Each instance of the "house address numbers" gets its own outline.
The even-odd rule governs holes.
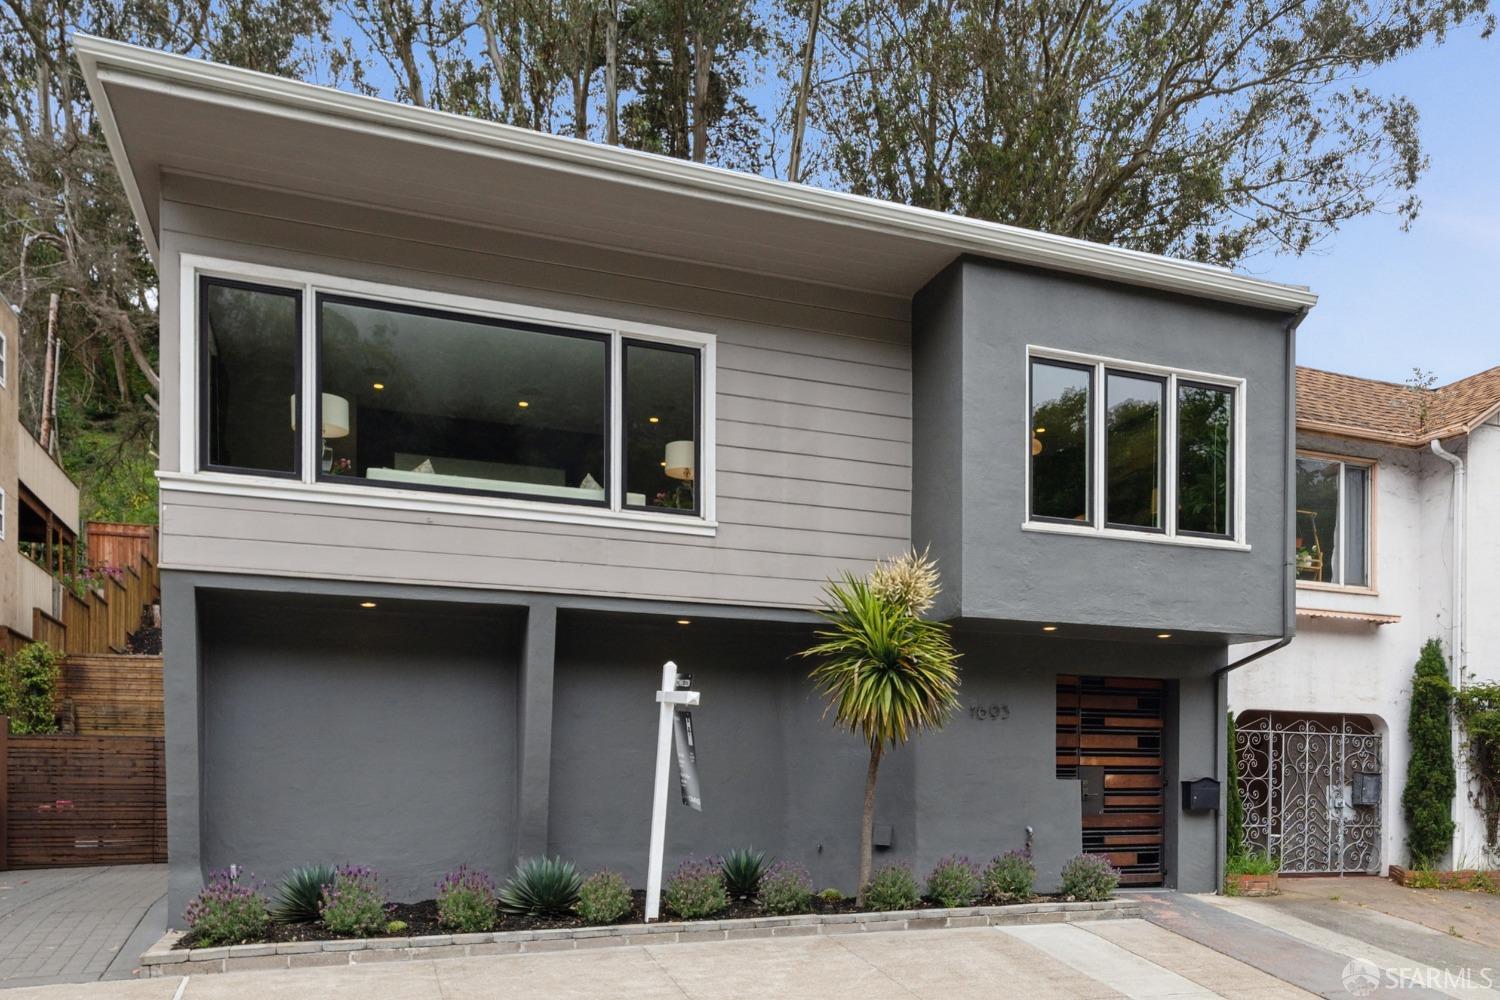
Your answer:
[[[996,703],[992,703],[985,705],[970,705],[968,711],[970,718],[977,721],[1003,721],[1009,717],[1010,710],[1007,705]]]

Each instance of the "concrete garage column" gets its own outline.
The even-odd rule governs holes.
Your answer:
[[[518,679],[517,718],[517,753],[518,771],[516,811],[517,823],[516,851],[518,859],[545,854],[548,846],[548,813],[551,778],[551,755],[557,612],[556,602],[539,601],[528,606]]]
[[[202,837],[201,755],[202,718],[200,710],[201,677],[196,590],[191,579],[166,570],[161,575],[163,620],[165,757],[167,813],[167,834],[169,850],[168,921],[178,925],[187,904],[201,888],[206,875],[201,863]]]

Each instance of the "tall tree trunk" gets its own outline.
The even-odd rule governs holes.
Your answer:
[[[708,135],[708,110],[713,45],[706,39],[702,25],[693,30],[692,41],[693,89],[691,100],[692,114],[691,135],[692,139],[691,160],[701,163],[706,162]]]
[[[611,145],[619,145],[618,124],[618,76],[619,8],[618,0],[609,0],[606,28],[605,79],[605,124],[606,142]]]
[[[856,902],[858,906],[863,907],[866,895],[866,888],[872,876],[873,860],[873,827],[878,769],[883,753],[883,745],[877,742],[872,744],[867,774],[862,815],[857,895]]]
[[[795,184],[801,180],[801,158],[810,91],[812,69],[823,0],[813,0],[808,23],[808,31],[802,57],[800,80],[796,96],[791,143],[788,166],[787,179]]]
[[[55,292],[50,295],[44,349],[44,364],[38,438],[45,449],[51,435],[53,412],[53,397],[55,381],[53,374],[56,354],[54,350],[59,304],[59,295]]]

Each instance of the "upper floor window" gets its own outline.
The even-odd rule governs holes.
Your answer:
[[[293,288],[204,277],[199,280],[200,467],[209,471],[256,474],[375,488],[471,494],[678,515],[704,515],[699,486],[703,455],[703,357],[709,339],[689,334],[658,340],[630,331],[566,326],[348,294],[311,283]],[[305,413],[311,431],[299,430]]]
[[[1050,354],[1030,358],[1030,418],[1029,519],[1101,531],[1235,540],[1237,532],[1235,511],[1239,380],[1215,378],[1176,370]]]
[[[1301,582],[1360,588],[1370,587],[1371,537],[1370,513],[1373,464],[1322,456],[1299,455],[1296,461],[1296,577]]]

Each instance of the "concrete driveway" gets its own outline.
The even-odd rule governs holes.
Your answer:
[[[0,987],[90,982],[102,979],[130,979],[141,952],[165,932],[166,865],[142,865],[9,871],[0,871]]]

